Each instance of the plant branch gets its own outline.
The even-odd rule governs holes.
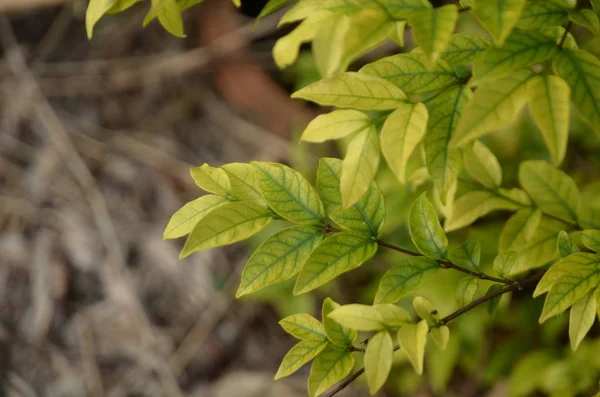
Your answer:
[[[558,49],[562,49],[565,43],[567,37],[569,33],[570,28],[572,27],[573,23],[572,21],[569,21],[565,27],[565,30],[558,44],[557,45]]]

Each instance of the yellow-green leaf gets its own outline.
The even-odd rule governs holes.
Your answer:
[[[428,257],[435,259],[442,259],[446,257],[447,253],[448,239],[439,222],[435,209],[428,200],[424,192],[413,205],[410,212],[409,223],[409,229],[412,241],[421,253]]]
[[[532,114],[542,133],[547,148],[553,163],[558,166],[563,161],[566,151],[569,132],[570,110],[570,89],[566,82],[558,76],[550,75],[538,75],[530,81],[529,92],[530,97],[529,104]]]
[[[421,284],[423,275],[428,272],[438,270],[439,266],[435,261],[423,258],[419,258],[415,257],[400,261],[398,265],[392,267],[385,273],[381,281],[375,297],[375,303],[394,303],[399,301],[406,294],[418,288]]]
[[[450,331],[448,327],[443,325],[432,329],[431,328],[430,335],[438,347],[443,351],[445,351],[448,345],[450,338]]]
[[[380,232],[382,228],[385,215],[385,207],[383,195],[381,191],[374,181],[370,183],[370,185],[365,195],[355,204],[348,208],[343,208],[340,187],[340,182],[342,170],[342,161],[334,158],[322,158],[319,162],[319,166],[317,172],[317,189],[323,201],[328,216],[341,227],[347,230],[363,233],[376,237]]]
[[[343,207],[348,208],[356,203],[363,198],[374,179],[379,166],[380,156],[380,150],[376,128],[374,125],[360,132],[352,139],[348,145],[346,155],[343,161],[340,185]]]
[[[315,36],[317,31],[322,24],[327,22],[328,15],[318,14],[310,17],[303,21],[291,32],[277,40],[272,51],[274,60],[277,66],[282,69],[293,64],[296,60],[299,53],[300,47],[303,43],[311,41]]]
[[[404,47],[405,45],[405,37],[406,21],[398,21],[393,25],[393,29],[390,32],[389,36],[391,40],[392,40],[400,47]]]
[[[205,163],[199,167],[190,168],[191,175],[196,184],[205,191],[219,195],[227,196],[232,194],[230,181],[224,169],[212,167]]]
[[[383,323],[387,329],[397,329],[405,324],[410,322],[410,316],[408,312],[404,309],[400,307],[395,304],[388,304],[384,303],[382,304],[378,304],[372,305],[381,315],[383,319]]]
[[[406,183],[406,168],[409,158],[425,134],[428,118],[428,112],[426,107],[421,103],[412,104],[408,103],[404,103],[390,114],[384,122],[381,132],[381,150],[390,167],[401,183]]]
[[[193,230],[194,226],[204,218],[208,213],[222,205],[228,201],[226,197],[214,195],[205,195],[186,204],[177,211],[171,218],[165,229],[163,236],[163,239],[174,239],[188,234]]]
[[[515,264],[517,259],[517,252],[513,250],[509,250],[500,253],[494,260],[493,267],[496,272],[501,277],[506,277],[510,275]]]
[[[571,98],[583,119],[597,132],[600,133],[600,60],[588,52],[563,48],[553,61],[553,68],[556,74],[565,80],[571,89]]]
[[[560,257],[564,258],[568,256],[573,253],[580,252],[577,246],[573,240],[566,231],[563,230],[559,232],[557,240],[557,247]]]
[[[337,17],[341,15],[350,15],[359,12],[363,12],[368,9],[380,10],[381,6],[375,2],[359,0],[330,0],[326,1],[318,0],[302,0],[283,15],[279,22],[279,27],[283,24],[297,21],[311,16],[316,14],[325,12],[333,15]]]
[[[426,321],[429,326],[434,326],[438,324],[440,318],[439,313],[435,306],[430,301],[425,298],[421,296],[416,296],[413,300],[413,306],[418,316],[422,319]]]
[[[262,9],[257,17],[257,21],[275,12],[285,6],[293,0],[269,0],[265,6]]]
[[[574,303],[570,311],[569,324],[569,336],[572,350],[575,351],[585,336],[591,328],[596,318],[597,305],[596,290],[591,290],[583,297]]]
[[[303,340],[291,348],[285,356],[274,378],[276,380],[291,375],[319,354],[327,345],[327,340],[312,340]]]
[[[249,293],[254,292],[272,284],[286,280],[298,273],[313,251],[323,238],[323,231],[309,226],[292,226],[274,234],[262,243],[247,261],[242,274],[241,282],[236,294],[238,298]]]
[[[230,184],[230,189],[233,196],[238,200],[257,200],[262,201],[263,199],[258,186],[258,182],[255,177],[255,169],[251,164],[245,163],[230,163],[221,166],[220,168],[224,170],[228,177]]]
[[[484,186],[492,189],[500,187],[502,180],[502,169],[494,153],[481,142],[477,140],[472,147],[467,153],[465,157],[465,168],[472,178]]]
[[[355,330],[344,326],[330,317],[329,314],[341,306],[330,298],[326,298],[323,302],[322,309],[322,319],[328,339],[334,344],[343,347],[351,346],[358,338],[358,332]]]
[[[277,214],[291,222],[298,224],[312,225],[323,224],[325,215],[324,208],[316,191],[308,181],[298,172],[282,164],[263,162],[252,162],[256,170],[256,177],[258,180],[261,192],[269,205]]]
[[[554,26],[562,25],[568,21],[568,13],[565,8],[551,1],[545,0],[528,0],[525,4],[516,26],[523,29],[536,29]]]
[[[278,322],[286,332],[295,337],[302,340],[308,340],[327,341],[327,336],[323,324],[313,317],[304,313],[287,316]]]
[[[345,327],[361,331],[373,331],[382,330],[386,328],[385,320],[381,312],[373,306],[358,304],[350,304],[339,307],[329,314],[329,317]]]
[[[189,235],[187,240],[180,254],[180,259],[188,256],[194,252],[210,248],[231,244],[248,238],[265,228],[272,220],[271,212],[265,206],[249,201],[242,201],[238,202],[232,202],[224,204],[210,212],[203,220],[196,225]]]
[[[177,4],[176,0],[152,0],[152,6],[146,15],[143,22],[143,26],[147,26],[152,21],[157,18],[162,26],[170,33],[178,37],[185,37],[182,17],[180,8]]]
[[[470,240],[451,251],[448,257],[448,259],[457,265],[471,269],[476,270],[479,266],[481,251],[481,245],[479,241]]]
[[[593,10],[587,9],[579,9],[581,10],[573,11],[569,12],[568,16],[571,21],[576,24],[584,27],[591,31],[595,35],[600,35],[600,20],[597,14]]]
[[[369,342],[366,349],[364,366],[370,393],[373,395],[383,386],[388,377],[393,361],[393,341],[388,331],[380,331],[370,338]]]
[[[589,229],[583,231],[580,236],[582,244],[589,249],[595,252],[600,252],[600,230],[595,230]]]
[[[455,135],[450,141],[450,145],[459,146],[467,143],[489,132],[502,127],[514,120],[527,101],[527,83],[535,75],[529,71],[521,70],[491,81],[485,82],[479,86],[472,99],[466,106],[458,123]]]
[[[504,75],[519,69],[525,68],[544,61],[556,54],[558,50],[554,39],[542,33],[535,31],[523,30],[515,29],[507,38],[505,43],[501,47],[491,48],[486,51],[475,63],[473,67],[474,80],[478,82]]]
[[[472,96],[470,88],[463,86],[456,86],[436,96],[432,101],[427,103],[429,110],[429,117],[427,131],[423,140],[423,144],[427,169],[440,193],[442,203],[446,205],[446,198],[451,188],[455,183],[463,165],[463,155],[459,149],[449,148],[448,144],[456,127],[458,121],[461,117],[464,106]]]
[[[505,39],[509,34],[519,19],[520,15],[526,0],[473,0],[472,12],[493,37],[495,41],[498,45],[502,45]]]
[[[94,27],[99,20],[117,3],[117,0],[90,0],[86,12],[86,28],[88,40],[92,38],[93,32]]]
[[[442,52],[446,50],[455,27],[456,21],[458,17],[458,11],[456,5],[449,4],[444,6],[436,8],[425,8],[412,12],[409,17],[409,22],[413,28],[413,34],[416,42],[428,57],[432,64],[436,62]]]
[[[406,97],[403,91],[387,80],[361,73],[353,72],[344,72],[328,78],[320,80],[307,86],[292,94],[292,98],[299,98],[309,100],[322,105],[329,105],[339,107],[349,107],[361,110],[381,110],[394,109],[404,102]]]
[[[359,266],[374,255],[377,250],[377,245],[374,240],[361,236],[345,232],[341,232],[332,235],[326,238],[312,253],[308,260],[303,267],[298,277],[294,290],[294,294],[296,295],[308,292],[322,285],[343,273],[353,269]]]
[[[578,189],[571,177],[546,161],[540,160],[533,160],[521,163],[518,174],[519,182],[524,189],[541,210],[560,219],[571,223],[576,224],[580,198]]]
[[[319,396],[331,386],[345,378],[351,372],[355,362],[351,352],[345,349],[330,344],[314,359],[308,380],[309,397]]]
[[[398,332],[398,339],[401,349],[409,359],[416,373],[420,375],[423,373],[423,362],[429,327],[426,321],[422,320],[417,324],[405,324]]]
[[[473,63],[477,58],[487,50],[490,45],[490,42],[482,36],[476,34],[462,33],[453,35],[448,45],[448,47],[441,55],[442,60],[452,65]]]
[[[315,62],[321,77],[328,78],[339,72],[343,71],[342,66],[343,49],[347,36],[351,33],[350,16],[342,15],[337,16],[331,15],[329,19],[324,19],[317,30],[312,43],[312,51]]]
[[[459,83],[458,79],[454,71],[448,64],[441,60],[431,66],[425,54],[421,52],[414,51],[407,54],[400,54],[389,56],[368,64],[359,70],[359,72],[365,74],[385,79],[400,88],[405,93],[409,95],[423,93],[443,88],[453,83]]]
[[[457,285],[455,292],[455,296],[458,307],[461,308],[467,305],[472,302],[478,287],[479,279],[472,276],[466,276],[459,279]]]
[[[393,19],[405,19],[409,17],[413,12],[424,9],[431,9],[432,7],[431,3],[427,0],[376,0],[376,2],[382,4]]]
[[[526,245],[531,239],[537,229],[542,217],[542,211],[539,209],[529,207],[519,209],[505,224],[500,235],[499,242],[499,250],[504,251],[512,249],[518,249]]]
[[[373,121],[364,113],[360,111],[349,109],[335,110],[329,113],[323,114],[318,116],[309,123],[301,136],[301,140],[309,142],[323,142],[329,140],[339,139],[345,137],[372,127]]]

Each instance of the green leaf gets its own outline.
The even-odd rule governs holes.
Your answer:
[[[231,193],[237,200],[254,200],[263,201],[263,199],[258,186],[258,182],[255,177],[255,169],[251,164],[245,163],[230,163],[221,166],[220,168],[224,170],[229,180]]]
[[[569,12],[568,16],[570,20],[576,24],[584,27],[591,31],[595,35],[600,35],[600,20],[597,14],[593,10],[587,9],[579,9],[581,10],[573,11]]]
[[[142,0],[116,0],[114,3],[113,7],[106,13],[108,14],[114,14],[122,12],[126,10]],[[195,0],[198,1],[204,1],[202,0]]]
[[[187,257],[192,253],[198,251],[230,244],[246,239],[257,233],[266,227],[272,220],[271,212],[263,206],[253,202],[233,202],[225,204],[215,209],[205,216],[202,222],[198,223],[191,232],[180,254],[180,259]]]
[[[380,5],[375,2],[366,2],[359,0],[330,0],[326,1],[318,0],[302,0],[283,15],[279,22],[279,26],[288,23],[297,21],[319,13],[323,14],[323,11],[328,11],[327,14],[331,14],[338,18],[341,15],[350,15],[359,12],[363,12],[369,9],[380,10]]]
[[[351,352],[339,347],[330,344],[314,359],[308,380],[309,397],[319,396],[331,386],[345,378],[351,372],[355,362]]]
[[[324,208],[316,191],[306,179],[298,172],[282,164],[263,162],[251,162],[256,170],[256,176],[263,196],[271,208],[280,216],[289,221],[297,224],[312,225],[323,224],[325,216]]]
[[[389,14],[391,18],[396,19],[405,19],[410,16],[413,12],[424,9],[432,8],[431,3],[427,0],[375,0],[383,5]]]
[[[475,141],[470,151],[468,151],[465,157],[465,168],[472,178],[484,186],[492,189],[500,187],[502,180],[502,169],[497,159],[492,151],[480,141]]]
[[[561,230],[568,229],[569,225],[556,219],[545,216],[543,216],[535,232],[529,241],[525,246],[518,249],[518,257],[513,270],[513,274],[519,273],[542,266],[546,264],[557,257],[556,239],[558,234]]]
[[[93,32],[94,27],[99,20],[117,3],[117,0],[90,0],[89,4],[86,11],[86,28],[88,40],[92,38]]]
[[[200,4],[205,0],[176,0],[178,6],[181,12],[193,6]],[[142,0],[137,0],[140,1]]]
[[[600,283],[600,257],[595,254],[577,253],[563,259],[559,262],[573,264],[568,273],[555,281],[547,295],[539,322],[542,323],[549,318],[561,313],[567,309],[577,301],[583,297]]]
[[[343,208],[348,208],[355,204],[364,197],[374,179],[379,165],[380,157],[380,151],[377,133],[375,125],[358,133],[350,142],[347,148],[346,155],[343,161],[340,186]]]
[[[288,4],[292,2],[292,0],[269,0],[265,6],[262,9],[257,17],[257,21],[271,14],[284,7]]]
[[[582,51],[563,48],[553,61],[553,68],[556,74],[565,80],[571,89],[571,98],[583,119],[597,132],[600,133],[600,61],[590,53]]]
[[[294,290],[295,295],[305,293],[318,287],[333,279],[339,275],[360,266],[364,262],[372,257],[377,250],[377,243],[371,239],[345,232],[341,232],[327,237],[313,252],[299,274]]]
[[[596,252],[600,252],[600,230],[592,230],[588,229],[583,231],[580,236],[582,244],[586,247],[592,251]]]
[[[146,15],[143,22],[143,27],[147,26],[150,22],[157,18],[162,26],[170,33],[181,38],[185,37],[183,25],[183,21],[180,8],[175,0],[152,0],[152,6]]]
[[[429,334],[433,340],[436,344],[441,350],[445,351],[448,345],[450,338],[450,331],[448,327],[444,325],[443,326],[432,328]]]
[[[274,378],[276,380],[291,375],[308,362],[317,356],[327,345],[327,340],[303,340],[291,348],[285,356]]]
[[[438,325],[440,318],[438,311],[435,307],[430,301],[423,297],[418,296],[413,299],[413,305],[417,313],[420,318],[426,321],[429,326],[434,326]]]
[[[368,64],[361,68],[359,72],[363,74],[374,76],[385,79],[400,88],[405,94],[410,95],[419,94],[443,88],[453,83],[459,84],[459,82],[453,69],[443,61],[440,61],[431,66],[425,54],[421,52],[413,52],[406,54],[400,54],[389,56]]]
[[[426,256],[435,259],[442,259],[446,257],[447,253],[448,239],[439,222],[435,209],[428,201],[424,192],[413,205],[410,212],[409,223],[409,229],[412,241],[421,253]]]
[[[494,260],[493,267],[495,272],[501,277],[508,277],[511,273],[517,259],[517,252],[513,250],[508,250],[500,253]]]
[[[468,192],[457,199],[453,204],[452,211],[446,219],[444,226],[444,230],[448,232],[462,228],[469,225],[479,218],[491,212],[499,210],[506,210],[510,211],[520,209],[523,205],[520,203],[506,198],[493,191],[481,191],[477,190]]]
[[[405,37],[406,21],[398,21],[396,22],[395,22],[394,26],[390,33],[390,39],[394,41],[399,47],[404,47],[405,45]]]
[[[553,163],[558,166],[563,161],[566,151],[569,131],[570,111],[570,89],[566,82],[558,76],[550,75],[539,75],[530,81],[529,92],[530,97],[529,104],[532,114],[542,133],[547,148]]]
[[[326,298],[323,302],[322,309],[322,319],[328,339],[334,344],[343,347],[351,346],[358,338],[358,331],[345,327],[330,317],[329,314],[341,306],[330,298]]]
[[[442,52],[446,50],[455,27],[456,21],[458,17],[458,11],[456,5],[449,4],[444,6],[436,8],[425,8],[412,12],[409,17],[409,22],[413,28],[413,34],[416,42],[426,54],[432,64],[436,62]]]
[[[375,237],[380,233],[385,216],[385,207],[383,195],[381,191],[374,181],[370,183],[369,187],[365,195],[355,204],[348,208],[343,208],[340,190],[340,181],[342,169],[342,160],[331,158],[322,158],[319,162],[319,166],[317,172],[317,188],[325,206],[326,211],[329,217],[344,229],[368,234]]]
[[[341,63],[342,61],[344,44],[350,32],[350,16],[342,15],[337,16],[331,15],[329,19],[324,19],[322,24],[318,28],[312,43],[312,51],[314,60],[322,78],[328,78],[339,72],[343,71]]]
[[[355,72],[346,72],[324,79],[320,80],[307,86],[292,94],[292,98],[299,98],[312,101],[321,105],[330,105],[340,107],[349,107],[361,110],[382,110],[393,109],[399,106],[400,103],[404,103],[406,96],[402,90],[388,81],[384,79]]]
[[[471,276],[466,276],[459,279],[457,285],[455,292],[455,296],[458,307],[461,308],[467,305],[473,301],[476,292],[478,287],[479,279]]]
[[[248,260],[242,273],[241,282],[236,294],[238,298],[242,296],[259,290],[269,285],[286,280],[298,273],[313,251],[323,238],[323,231],[309,226],[292,226],[272,235],[260,245]]]
[[[573,240],[566,231],[563,230],[559,232],[557,242],[557,247],[560,257],[564,258],[568,256],[573,253],[580,252],[577,246]]]
[[[405,324],[410,322],[410,316],[408,312],[404,309],[394,304],[376,304],[372,306],[381,314],[383,319],[383,323],[387,329],[397,329]]]
[[[468,64],[472,63],[478,59],[490,45],[489,41],[477,34],[463,33],[459,33],[453,35],[448,45],[448,47],[441,55],[441,59],[451,65],[464,64]]]
[[[428,332],[429,328],[426,321],[422,320],[417,324],[408,324],[402,327],[398,332],[398,340],[402,350],[409,359],[416,373],[420,375],[423,373],[423,362]]]
[[[310,17],[300,23],[293,31],[277,40],[272,51],[274,60],[277,66],[282,69],[293,64],[297,59],[301,45],[306,42],[313,40],[319,27],[328,22],[328,15],[317,14]]]
[[[541,160],[534,160],[521,163],[518,174],[519,182],[524,189],[541,210],[562,220],[575,224],[577,223],[577,216],[579,205],[579,192],[572,178],[549,163]]]
[[[381,280],[375,299],[375,303],[394,303],[399,301],[406,294],[418,288],[421,284],[423,275],[428,272],[438,270],[439,266],[436,262],[428,259],[415,257],[404,260],[397,265],[391,268],[386,272]]]
[[[386,322],[381,312],[376,308],[377,307],[359,304],[350,304],[339,307],[329,314],[329,317],[345,327],[361,331],[376,331],[386,329]]]
[[[227,196],[231,196],[232,194],[230,181],[224,169],[212,167],[205,163],[199,167],[194,167],[190,169],[191,175],[196,184],[205,191],[219,195]]]
[[[324,114],[318,116],[310,122],[304,131],[301,137],[301,141],[316,142],[321,142],[343,138],[371,127],[374,123],[366,114],[360,111],[348,109],[337,110]]]
[[[494,314],[498,307],[502,298],[502,294],[497,296],[489,300],[486,304],[488,312],[490,316]],[[488,295],[496,292],[504,288],[505,287],[499,284],[492,284],[487,290],[485,294],[486,295]]]
[[[591,290],[583,297],[574,303],[570,311],[569,324],[569,336],[572,350],[575,351],[585,336],[591,328],[596,318],[597,305],[596,290]]]
[[[473,0],[472,12],[493,37],[495,41],[498,45],[502,45],[505,39],[509,34],[519,19],[520,15],[526,0]]]
[[[550,37],[542,33],[535,31],[528,31],[515,29],[507,38],[503,46],[489,49],[475,63],[473,69],[474,80],[480,82],[487,79],[505,75],[516,70],[528,67],[535,64],[541,63],[555,55],[558,51],[555,41]]]
[[[537,29],[552,26],[564,25],[568,20],[568,13],[564,7],[547,0],[528,0],[525,4],[516,26],[523,29]]]
[[[409,158],[416,148],[425,134],[428,118],[428,112],[426,107],[421,103],[411,104],[405,103],[391,113],[384,122],[381,132],[381,150],[390,167],[401,183],[406,183],[406,168]]]
[[[173,214],[167,225],[163,234],[163,239],[174,239],[189,234],[198,223],[210,212],[228,201],[226,197],[214,195],[205,195],[186,204]]]
[[[436,187],[440,193],[442,203],[446,204],[446,198],[451,188],[455,183],[463,165],[463,156],[459,149],[448,148],[448,144],[455,129],[458,121],[461,117],[464,106],[470,99],[472,95],[470,89],[464,86],[456,86],[443,92],[427,104],[429,111],[429,118],[427,130],[423,143],[426,165]]]
[[[393,341],[388,331],[381,331],[371,337],[366,349],[364,361],[364,366],[370,393],[373,395],[384,385],[390,372],[393,361]]]
[[[287,316],[278,322],[286,332],[295,337],[302,340],[308,340],[327,341],[327,336],[323,324],[313,317],[304,313]]]
[[[518,249],[526,245],[531,239],[537,229],[542,217],[542,210],[528,207],[519,209],[505,224],[500,235],[498,247],[500,251],[504,251],[512,249]]]
[[[506,76],[481,84],[463,111],[463,117],[459,120],[455,134],[451,140],[449,145],[458,146],[463,145],[493,130],[498,129],[515,120],[519,112],[527,101],[527,84],[534,75],[531,71],[520,70]]]
[[[481,246],[479,241],[470,240],[451,251],[448,257],[450,261],[457,265],[474,270],[476,270],[479,266],[481,251]]]

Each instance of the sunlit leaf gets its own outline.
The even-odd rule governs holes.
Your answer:
[[[403,91],[390,82],[385,79],[354,72],[345,72],[316,82],[309,85],[292,94],[292,98],[299,98],[312,101],[322,105],[330,105],[340,107],[349,107],[361,110],[383,110],[396,108],[401,103],[405,102],[406,97]]]
[[[383,386],[388,377],[393,361],[393,341],[388,331],[380,331],[370,338],[366,349],[364,361],[365,371],[370,393],[373,395]]]
[[[500,187],[502,180],[502,169],[497,159],[492,151],[480,141],[475,141],[471,149],[466,153],[464,162],[465,168],[470,175],[474,179],[482,185],[489,188],[495,188]]]
[[[565,8],[551,1],[545,0],[528,0],[524,6],[516,26],[525,29],[535,29],[544,28],[550,26],[555,26],[562,25],[568,21],[568,13]]]
[[[402,327],[398,332],[398,340],[401,347],[401,351],[403,351],[409,359],[416,373],[420,375],[423,373],[423,362],[428,331],[429,327],[426,321],[422,320],[417,324],[408,324]]]
[[[340,186],[343,208],[348,208],[355,204],[364,197],[374,179],[379,165],[380,157],[380,151],[377,133],[374,125],[358,133],[350,142],[347,147],[346,155],[343,161]]]
[[[513,274],[524,272],[528,270],[540,267],[546,264],[557,257],[556,239],[558,234],[561,230],[569,229],[569,225],[559,220],[542,215],[539,225],[526,245],[517,249],[518,257],[513,269]]]
[[[311,142],[323,142],[328,140],[337,139],[359,132],[372,126],[373,122],[365,113],[356,110],[348,109],[337,110],[324,114],[318,116],[310,122],[301,136],[301,140]]]
[[[580,10],[569,12],[568,16],[570,20],[576,24],[584,27],[591,31],[595,35],[600,35],[600,20],[597,14],[593,10],[587,9],[580,9]]]
[[[399,264],[389,269],[384,275],[380,283],[375,299],[375,303],[394,303],[399,301],[406,294],[418,288],[421,284],[423,275],[428,272],[438,270],[440,266],[434,261],[423,258],[410,258],[405,260],[400,261]]]
[[[575,351],[585,336],[591,328],[596,318],[597,305],[596,290],[591,290],[583,297],[574,303],[570,311],[569,324],[569,336],[572,350]]]
[[[188,256],[194,252],[210,248],[231,244],[248,238],[265,228],[272,221],[272,214],[265,206],[249,201],[241,201],[227,203],[215,209],[205,216],[203,220],[194,227],[189,236],[180,254],[180,259]]]
[[[455,296],[458,307],[461,308],[467,305],[473,301],[476,292],[478,287],[479,279],[471,276],[466,276],[459,279],[457,285],[455,292]]]
[[[479,266],[481,251],[481,245],[479,241],[470,240],[451,251],[448,256],[448,259],[455,264],[460,266],[474,270],[478,268]]]
[[[394,41],[399,47],[404,47],[405,45],[405,37],[406,21],[397,21],[394,25],[393,29],[391,30],[389,35],[390,39]]]
[[[528,207],[519,209],[505,224],[500,235],[499,242],[499,251],[505,251],[511,249],[517,249],[526,245],[531,239],[537,229],[542,217],[542,210]]]
[[[229,179],[231,194],[238,200],[257,200],[262,201],[263,199],[258,186],[258,182],[255,177],[255,169],[251,164],[245,163],[229,163],[221,166],[220,168],[224,170]]]
[[[390,304],[385,303],[381,304],[376,304],[372,306],[381,314],[383,319],[383,323],[387,329],[397,329],[404,325],[404,324],[409,323],[411,319],[409,313],[404,309],[400,307],[395,304]]]
[[[519,19],[520,15],[526,0],[473,0],[472,12],[482,24],[491,34],[498,45],[502,45],[516,23]]]
[[[318,13],[327,12],[329,11],[339,15],[350,15],[354,13],[364,11],[367,9],[372,9],[376,10],[380,9],[380,5],[375,2],[367,2],[360,0],[330,0],[326,1],[318,0],[302,0],[284,14],[280,20],[278,25],[297,21],[309,17]]]
[[[347,36],[351,35],[350,17],[345,15],[340,15],[324,20],[318,27],[312,43],[312,51],[314,60],[321,77],[328,78],[341,71],[343,71],[341,63],[342,63],[343,51]]]
[[[334,384],[342,380],[351,372],[355,362],[351,352],[343,348],[329,344],[315,359],[313,362],[308,380],[309,397],[313,397],[318,396]]]
[[[553,163],[558,166],[563,161],[566,151],[569,132],[570,106],[570,89],[566,82],[558,76],[550,75],[539,75],[530,81],[529,92],[530,97],[529,104],[532,114],[542,133],[547,148]]]
[[[269,0],[262,9],[257,17],[257,21],[271,14],[284,7],[288,4],[292,2],[292,0]]]
[[[170,33],[178,37],[185,37],[182,17],[180,8],[175,0],[152,0],[152,6],[146,15],[143,22],[143,26],[147,26],[152,21],[157,18],[162,26]]]
[[[291,348],[285,356],[274,378],[276,380],[291,375],[319,354],[327,345],[327,340],[312,340],[303,340]]]
[[[323,302],[322,309],[322,319],[328,339],[334,344],[343,347],[351,346],[358,339],[358,332],[355,330],[344,326],[330,317],[329,314],[333,311],[341,306],[330,298],[326,298]]]
[[[428,257],[435,259],[442,259],[446,257],[447,253],[448,239],[439,222],[435,209],[427,199],[426,195],[424,192],[413,205],[410,212],[409,225],[409,229],[412,241],[421,253]]]
[[[323,324],[313,317],[304,313],[287,316],[278,322],[286,332],[295,337],[302,340],[308,340],[327,341],[327,336]]]
[[[426,107],[421,103],[412,104],[406,103],[401,105],[387,117],[383,125],[380,138],[381,142],[381,150],[390,167],[401,183],[406,183],[406,167],[410,156],[416,148],[425,134],[428,118],[428,112]]]
[[[542,211],[558,218],[574,224],[577,223],[577,216],[579,205],[579,192],[572,178],[546,161],[536,160],[521,163],[518,176],[520,184]]]
[[[207,164],[204,164],[199,167],[194,167],[190,169],[191,175],[196,184],[205,191],[219,195],[232,195],[231,186],[230,181],[224,169],[212,167]]]
[[[88,40],[92,38],[93,32],[94,27],[99,20],[117,3],[117,0],[90,0],[86,12],[86,28]]]
[[[435,8],[426,8],[412,12],[409,17],[409,22],[413,28],[413,34],[416,42],[428,57],[431,63],[435,63],[442,52],[446,50],[454,30],[456,21],[458,17],[457,5],[449,4]]]
[[[583,231],[580,236],[582,244],[589,249],[595,252],[600,252],[600,230],[593,230],[589,229]]]
[[[386,324],[382,313],[372,306],[357,304],[350,304],[339,307],[329,314],[329,317],[345,327],[361,331],[374,331],[386,329]]]
[[[298,273],[313,251],[323,238],[323,231],[309,226],[291,226],[271,236],[260,245],[248,260],[242,273],[241,282],[236,294],[238,297],[254,292],[271,284],[286,280]]]
[[[252,162],[256,170],[256,175],[262,195],[270,206],[277,214],[293,223],[309,225],[323,224],[325,215],[324,208],[316,191],[308,181],[298,172],[282,164],[263,162]]]
[[[279,68],[284,68],[293,64],[296,60],[298,56],[300,48],[303,43],[311,41],[314,38],[319,27],[328,22],[329,15],[317,14],[306,19],[291,32],[277,40],[272,51],[274,60]]]
[[[557,240],[557,247],[560,257],[564,258],[568,256],[573,253],[580,252],[577,246],[573,240],[565,230],[559,232]]]
[[[342,160],[331,158],[322,158],[319,163],[319,167],[317,173],[317,188],[325,206],[326,211],[329,217],[339,225],[345,229],[365,233],[373,236],[377,236],[381,230],[385,214],[385,206],[382,192],[374,182],[371,182],[367,191],[363,197],[355,204],[348,208],[343,208],[340,190],[340,183],[342,168]]]
[[[318,287],[333,279],[339,275],[355,268],[359,266],[374,255],[377,249],[377,244],[371,239],[361,236],[345,232],[334,234],[328,237],[314,250],[302,269],[298,277],[294,290],[295,295],[305,293]]]
[[[444,351],[447,347],[450,339],[450,331],[448,327],[444,325],[431,329],[429,334],[440,349]]]
[[[385,8],[390,15],[391,18],[396,19],[405,19],[410,16],[412,12],[423,9],[432,8],[431,3],[427,0],[375,0],[384,6]]]
[[[228,201],[226,197],[214,195],[205,195],[186,204],[176,212],[174,213],[166,227],[163,235],[163,239],[171,239],[180,237],[186,235],[191,232],[194,227],[210,212]]]
[[[508,277],[511,273],[517,259],[517,252],[513,250],[509,250],[500,253],[494,260],[493,267],[496,273],[501,277]]]
[[[438,325],[440,318],[439,312],[434,305],[430,301],[425,298],[421,296],[416,296],[413,300],[413,306],[415,310],[420,318],[426,321],[429,326],[433,326]]]
[[[442,52],[441,59],[449,64],[467,64],[472,63],[489,47],[490,43],[489,41],[477,34],[460,33],[453,35],[446,50]]]

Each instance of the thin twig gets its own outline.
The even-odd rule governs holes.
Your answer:
[[[562,49],[565,43],[567,37],[569,33],[570,28],[572,27],[573,23],[572,21],[569,21],[565,27],[565,30],[557,46],[560,49]]]

